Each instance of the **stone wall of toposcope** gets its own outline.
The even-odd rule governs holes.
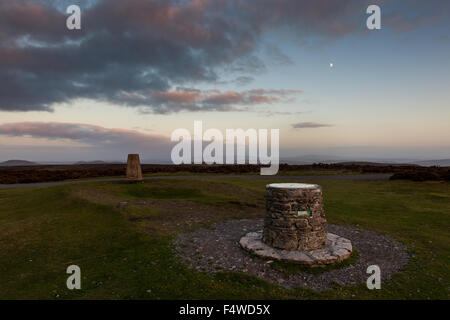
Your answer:
[[[268,245],[275,248],[289,250],[310,250],[319,249],[325,247],[327,243],[327,238],[326,221],[323,207],[321,186],[315,185],[310,185],[304,188],[274,187],[266,185],[266,216],[264,221],[263,242]]]

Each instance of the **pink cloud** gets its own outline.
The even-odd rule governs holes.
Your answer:
[[[295,90],[255,89],[244,91],[225,91],[223,92],[218,89],[202,90],[194,88],[177,88],[179,89],[159,92],[152,92],[146,95],[140,95],[132,93],[123,93],[121,98],[133,100],[133,103],[149,104],[154,103],[175,108],[179,110],[189,110],[193,111],[208,110],[216,110],[229,111],[238,110],[235,106],[246,106],[264,104],[283,103],[295,101],[294,95],[301,93],[301,90]]]
[[[107,128],[100,126],[87,124],[75,123],[43,122],[21,122],[19,123],[8,123],[0,125],[0,135],[12,136],[16,137],[25,136],[30,136],[36,138],[59,139],[66,139],[86,143],[93,146],[127,146],[143,148],[149,148],[167,146],[170,138],[160,135],[142,133],[136,130],[132,130],[119,128]]]

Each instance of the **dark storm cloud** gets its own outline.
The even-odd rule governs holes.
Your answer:
[[[189,1],[153,0],[120,0],[74,1],[82,6],[82,30],[70,31],[66,29],[64,7],[68,5],[66,1],[0,0],[0,110],[13,111],[40,110],[51,111],[53,103],[66,102],[76,98],[87,98],[143,108],[147,112],[162,113],[205,110],[227,111],[236,109],[235,102],[216,103],[223,100],[216,97],[191,103],[177,104],[170,100],[164,100],[176,86],[193,86],[204,83],[219,83],[221,71],[226,70],[237,74],[237,78],[264,71],[265,64],[258,56],[262,33],[278,27],[288,26],[297,38],[308,35],[320,35],[328,37],[342,36],[355,31],[360,27],[363,14],[355,19],[355,12],[363,12],[367,4],[358,0],[343,1],[333,0],[302,1],[296,0],[195,0]],[[276,48],[271,48],[268,53],[279,62],[290,63],[289,58]],[[397,16],[393,21],[400,27],[403,18]],[[250,100],[236,99],[247,104]],[[236,95],[247,95],[241,92]]]

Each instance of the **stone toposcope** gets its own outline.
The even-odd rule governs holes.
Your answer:
[[[141,181],[143,180],[142,171],[141,167],[140,162],[139,154],[129,154],[128,156],[126,172],[126,179],[130,181]]]
[[[246,250],[261,257],[314,266],[330,264],[342,261],[351,255],[352,247],[350,240],[341,237],[327,232],[325,214],[323,209],[322,194],[322,189],[319,185],[299,183],[274,183],[266,186],[266,215],[264,221],[264,227],[262,231],[247,233],[240,241],[240,245]]]

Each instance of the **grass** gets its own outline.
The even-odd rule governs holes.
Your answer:
[[[368,290],[364,284],[348,287],[337,286],[332,290],[317,292],[306,289],[287,290],[254,277],[238,273],[222,272],[213,277],[187,268],[176,259],[170,242],[176,234],[207,226],[216,221],[238,218],[264,217],[264,187],[270,180],[242,178],[150,180],[141,185],[112,182],[94,182],[45,188],[0,190],[0,299],[352,299],[449,299],[449,269],[450,185],[442,182],[368,181],[329,180],[319,182],[323,187],[326,215],[330,223],[362,227],[386,234],[403,242],[409,247],[413,256],[405,270],[397,274],[379,290]],[[82,275],[82,290],[71,291],[66,288],[66,268],[72,264],[80,265]],[[120,209],[115,206],[121,201],[128,201],[129,205]],[[280,265],[287,272],[295,272],[291,267]]]
[[[340,169],[316,170],[311,170],[289,171],[279,171],[277,175],[290,176],[305,176],[314,175],[312,176],[321,175],[351,175],[366,174],[359,171],[355,171],[344,169],[338,170]],[[177,176],[209,176],[214,175],[214,173],[202,172],[178,171],[174,172],[159,172],[143,173],[143,177],[154,177]],[[118,175],[114,176],[92,177],[77,179],[69,179],[69,181],[82,181],[86,180],[107,179],[125,178],[125,175]],[[254,172],[241,173],[239,172],[230,172],[216,173],[219,175],[260,175],[259,170]]]

